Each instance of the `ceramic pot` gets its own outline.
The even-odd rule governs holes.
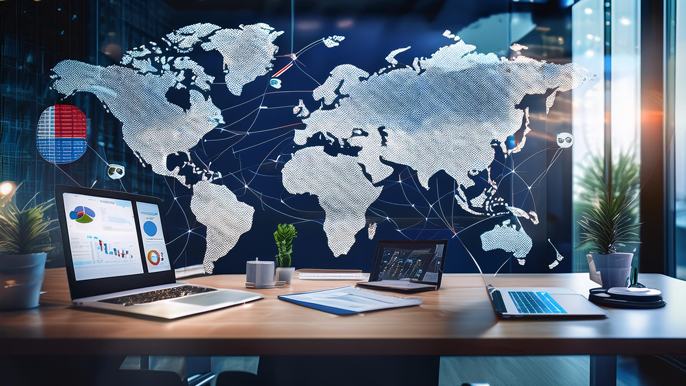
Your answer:
[[[34,253],[36,254],[12,255],[0,255],[0,311],[11,310],[17,310],[33,308],[38,306],[40,293],[45,272],[46,253]]]
[[[633,257],[633,253],[618,253],[608,254],[608,255],[591,253],[590,255],[596,269],[600,274],[601,285],[605,290],[614,287],[627,287],[628,285]]]
[[[278,281],[283,281],[288,285],[292,284],[291,283],[292,277],[295,271],[295,267],[277,267],[276,270],[275,280]]]

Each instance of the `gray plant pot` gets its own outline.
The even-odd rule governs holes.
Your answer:
[[[34,253],[36,254],[12,255],[0,255],[0,311],[28,309],[39,306],[39,298],[45,272],[46,253]]]
[[[295,271],[295,267],[280,267],[276,268],[276,276],[275,280],[278,281],[284,281],[287,285],[291,285],[292,277]]]
[[[600,272],[602,288],[607,289],[614,287],[627,287],[628,280],[630,276],[633,253],[621,253],[616,253],[604,255],[592,253],[590,254],[595,265],[596,271]]]

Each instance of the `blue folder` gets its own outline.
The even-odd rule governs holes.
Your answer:
[[[357,288],[350,286],[331,289],[286,295],[279,295],[278,299],[321,311],[337,315],[348,315],[379,310],[417,305],[422,303],[421,299],[398,297]],[[324,294],[333,292],[341,292],[342,296],[330,297],[323,296],[319,298],[316,294]],[[345,307],[347,302],[351,307]],[[358,299],[362,301],[355,301]]]

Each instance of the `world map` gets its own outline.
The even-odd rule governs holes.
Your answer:
[[[429,179],[441,171],[453,178],[456,186],[454,200],[464,212],[477,216],[492,217],[508,212],[516,221],[505,220],[481,236],[483,250],[500,249],[511,253],[523,264],[532,244],[518,219],[539,223],[536,213],[518,208],[498,195],[498,186],[489,176],[487,187],[475,193],[475,176],[490,171],[497,149],[508,155],[518,152],[525,146],[529,119],[529,109],[517,107],[526,95],[547,94],[546,106],[549,111],[558,92],[566,92],[593,78],[585,68],[573,63],[559,65],[519,55],[512,59],[476,52],[476,47],[445,30],[446,44],[428,57],[415,57],[405,65],[395,57],[412,49],[403,46],[387,54],[379,53],[389,64],[372,73],[346,63],[332,69],[327,79],[310,94],[321,107],[310,112],[301,99],[292,112],[305,127],[294,130],[293,142],[300,146],[281,169],[283,188],[293,195],[315,195],[325,214],[323,226],[329,248],[336,257],[349,253],[357,234],[366,227],[371,240],[378,224],[368,224],[367,212],[385,189],[380,183],[393,173],[393,165],[403,165],[415,170],[421,188],[429,190]],[[154,173],[180,181],[192,194],[190,209],[206,230],[205,272],[213,273],[215,262],[229,253],[241,236],[252,229],[255,210],[221,183],[222,174],[209,164],[195,165],[189,152],[211,131],[223,128],[226,119],[209,94],[213,87],[225,87],[233,96],[240,97],[245,85],[274,72],[273,66],[279,47],[273,43],[283,33],[264,23],[228,28],[206,23],[186,26],[164,36],[159,44],[152,42],[127,52],[118,64],[104,67],[67,59],[54,66],[52,88],[65,97],[81,92],[94,94],[103,104],[103,108],[121,122],[123,139],[143,165],[149,165]],[[224,79],[216,79],[191,57],[194,50],[221,54]],[[356,155],[329,155],[322,146],[308,145],[315,136],[337,145],[361,149]],[[166,95],[170,89],[188,89],[188,108],[170,102]],[[345,37],[335,36],[321,39],[327,48],[337,47]],[[185,155],[183,166],[167,168],[169,156]],[[506,146],[507,140],[523,127],[523,137],[516,146]],[[191,170],[198,178],[197,182],[188,181],[181,169]],[[275,88],[282,87],[279,80],[269,83]],[[522,47],[514,44],[511,50],[520,51]]]

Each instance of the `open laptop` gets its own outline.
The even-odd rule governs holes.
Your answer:
[[[570,289],[558,287],[503,287],[497,288],[489,282],[486,276],[482,274],[490,298],[497,314],[502,318],[537,317],[568,317],[572,316],[605,317],[606,312],[592,303],[583,296]]]
[[[166,246],[168,242],[162,201],[156,198],[119,192],[58,185],[55,190],[70,292],[73,304],[77,306],[136,314],[167,319],[173,319],[245,303],[263,298],[261,294],[237,290],[222,289],[176,282],[175,273]]]
[[[448,241],[442,240],[411,241],[405,240],[399,241],[381,240],[377,244],[374,260],[368,281],[356,283],[359,287],[407,293],[414,293],[435,290],[440,288]]]

